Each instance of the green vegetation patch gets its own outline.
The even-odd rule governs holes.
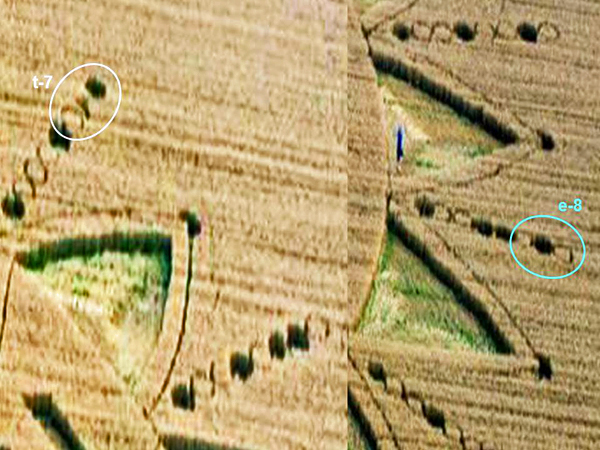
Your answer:
[[[89,257],[75,257],[46,265],[39,273],[47,285],[56,290],[92,303],[106,312],[113,324],[119,325],[132,314],[151,322],[160,319],[162,306],[167,293],[163,291],[168,263],[162,255],[146,255],[139,253],[130,254],[114,252],[106,252]],[[152,309],[157,313],[152,315]]]
[[[496,352],[496,347],[494,341],[467,310],[458,303],[452,291],[442,284],[420,260],[404,246],[394,233],[388,232],[385,246],[379,262],[379,267],[370,298],[359,325],[359,333],[389,339],[450,349],[469,349],[485,352]]]
[[[17,256],[23,267],[39,274],[50,287],[74,297],[94,303],[108,313],[113,324],[121,324],[126,317],[132,314],[147,318],[158,315],[161,320],[171,276],[171,243],[169,238],[155,233],[146,233],[131,235],[118,233],[94,238],[72,238],[40,246],[29,252]]]
[[[62,294],[65,304],[72,312],[77,324],[96,341],[102,349],[113,355],[116,368],[133,390],[137,387],[143,368],[155,345],[161,330],[171,277],[172,267],[171,241],[168,236],[152,233],[126,234],[117,233],[93,238],[73,238],[39,246],[31,251],[17,255],[18,261],[51,289]]]
[[[386,93],[386,103],[390,153],[390,158],[395,155],[395,127],[399,124],[404,124],[409,138],[406,144],[403,167],[408,167],[418,172],[451,169],[469,163],[475,159],[489,155],[504,145],[488,133],[479,125],[460,115],[456,111],[406,82],[398,79],[391,75],[377,71],[377,83]]]

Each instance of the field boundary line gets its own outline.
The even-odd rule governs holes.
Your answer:
[[[8,311],[8,303],[10,291],[12,276],[14,268],[16,261],[14,255],[11,261],[7,279],[6,284],[5,292],[3,301],[2,318],[2,324],[0,328],[0,352],[1,352],[4,334],[7,319]]]

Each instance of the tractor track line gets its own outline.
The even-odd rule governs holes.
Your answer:
[[[3,302],[2,319],[2,323],[0,327],[0,353],[1,350],[7,318],[8,309],[8,303],[11,283],[14,266],[16,261],[14,256],[13,256],[9,270]]]
[[[168,386],[177,361],[177,358],[181,350],[186,330],[187,319],[190,294],[190,288],[192,279],[193,261],[193,254],[194,238],[190,237],[188,252],[188,272],[186,282],[184,307],[181,326],[175,351],[170,364],[169,369],[159,392],[153,401],[149,411],[145,408],[143,409],[144,417],[149,418],[153,414]]]

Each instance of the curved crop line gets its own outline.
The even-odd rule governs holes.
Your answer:
[[[363,33],[368,37],[372,32],[376,32],[381,26],[393,20],[398,16],[403,13],[413,8],[421,0],[412,0],[410,3],[394,11],[390,14],[385,16],[381,20],[376,23],[368,30],[363,29]]]
[[[181,350],[184,336],[185,337],[188,310],[190,295],[190,288],[192,279],[193,259],[193,251],[194,237],[190,237],[188,252],[188,270],[186,282],[184,308],[182,318],[182,322],[175,351],[170,363],[169,369],[159,392],[153,401],[148,412],[144,407],[144,414],[148,417],[153,414],[168,386],[177,361],[177,358]]]
[[[6,284],[6,287],[3,301],[2,318],[2,323],[0,327],[0,352],[1,350],[5,327],[6,326],[8,307],[8,302],[10,290],[12,275],[15,263],[16,262],[15,257],[13,257],[11,263]]]

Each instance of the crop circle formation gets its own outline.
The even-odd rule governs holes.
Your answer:
[[[586,251],[585,244],[582,236],[577,229],[568,222],[561,218],[549,215],[534,215],[524,219],[517,224],[512,231],[509,241],[510,250],[513,257],[519,266],[527,272],[540,278],[547,279],[562,279],[570,276],[579,271],[583,264],[585,259]],[[513,241],[513,237],[517,229],[524,223],[535,218],[547,218],[556,220],[567,225],[576,233],[582,244],[583,252],[581,260],[577,267],[570,272],[566,274],[558,276],[548,276],[537,273],[525,267],[516,256],[514,250],[512,242]]]
[[[84,141],[92,138],[98,135],[102,132],[112,123],[118,112],[122,97],[122,90],[120,81],[116,73],[108,66],[98,63],[86,63],[73,69],[64,76],[57,84],[52,94],[49,105],[49,117],[51,125],[55,132],[61,137],[69,141]],[[52,104],[59,87],[71,74],[80,69],[92,66],[100,67],[109,71],[117,81],[119,91],[119,95],[117,105],[113,114],[109,121],[97,132],[89,136],[82,138],[74,138],[64,135],[56,126],[52,117]],[[102,88],[98,85],[92,83],[88,88],[88,90],[100,89],[97,93],[99,98],[103,96]]]

